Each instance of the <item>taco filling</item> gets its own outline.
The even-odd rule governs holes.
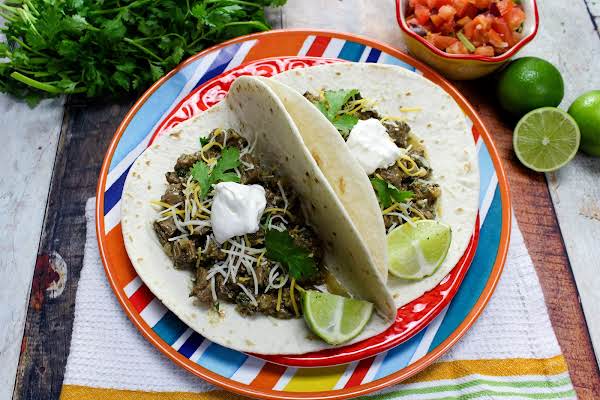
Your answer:
[[[318,237],[305,220],[301,207],[301,199],[289,184],[278,175],[276,168],[266,166],[252,154],[252,144],[233,130],[214,129],[208,137],[201,139],[201,150],[193,154],[184,154],[179,157],[172,171],[166,172],[167,188],[159,201],[153,202],[162,209],[152,226],[165,252],[173,261],[175,268],[194,270],[194,283],[190,294],[201,304],[219,309],[219,302],[234,303],[237,311],[244,316],[262,314],[281,319],[298,318],[302,313],[300,292],[324,283],[326,275],[323,259],[324,252]]]
[[[307,92],[303,95],[320,110],[335,127],[344,139],[352,154],[367,174],[376,193],[383,215],[386,230],[388,233],[400,225],[423,219],[432,220],[437,219],[437,201],[441,194],[440,186],[431,179],[432,171],[423,142],[411,132],[410,126],[401,118],[380,115],[374,108],[373,102],[363,97],[357,89],[349,90],[323,90],[316,94]]]

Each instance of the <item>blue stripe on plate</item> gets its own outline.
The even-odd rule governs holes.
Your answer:
[[[104,215],[108,214],[108,213],[120,200],[123,189],[124,183],[131,166],[124,171],[124,173],[106,190],[104,198]]]
[[[366,60],[367,63],[377,63],[379,59],[381,54],[381,50],[375,49],[377,48],[372,48]]]
[[[380,63],[387,64],[395,65],[409,70],[414,72],[417,69],[411,65],[400,60],[386,53],[383,53],[378,62]]]
[[[190,358],[193,353],[198,349],[200,345],[204,340],[204,338],[196,332],[193,332],[190,336],[179,349],[178,352],[187,358]]]
[[[157,334],[162,339],[168,344],[171,345],[180,337],[187,328],[187,327],[175,314],[170,311],[168,311],[158,323],[152,328]]]
[[[427,329],[423,329],[422,331],[407,341],[389,351],[375,376],[374,380],[387,376],[398,371],[408,365],[424,335]]]
[[[484,142],[482,141],[479,152],[478,156],[479,160],[480,176],[480,182],[479,205],[483,204],[484,197],[486,196],[489,183],[495,173],[495,171],[491,157],[487,148]]]
[[[109,171],[111,170],[137,146],[149,133],[156,123],[160,120],[180,94],[185,85],[191,77],[202,60],[197,60],[181,70],[162,85],[151,95],[134,116],[120,139],[110,164]]]
[[[215,59],[207,71],[203,76],[198,82],[194,88],[194,89],[201,85],[207,81],[217,76],[222,73],[226,70],[228,65],[241,47],[242,43],[233,44],[222,49],[219,55]]]
[[[346,41],[339,54],[338,57],[339,58],[355,62],[359,60],[366,46],[355,42]]]
[[[229,378],[237,371],[248,357],[248,356],[240,352],[226,348],[215,343],[212,343],[203,353],[197,363],[211,371],[224,377]]]
[[[500,190],[498,186],[495,192],[493,201],[481,230],[477,249],[472,263],[456,295],[450,304],[448,311],[429,349],[430,352],[449,336],[462,322],[468,313],[472,310],[474,305],[478,300],[488,280],[495,262],[500,240],[500,236],[502,225],[502,204],[500,196]]]

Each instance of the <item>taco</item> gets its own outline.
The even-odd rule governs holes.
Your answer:
[[[372,302],[377,311],[352,342],[368,338],[385,330],[392,322],[396,309],[371,253],[308,150],[280,101],[265,84],[253,77],[237,78],[226,98],[216,106],[164,133],[135,161],[125,182],[121,208],[123,237],[129,257],[139,276],[154,294],[185,323],[210,340],[237,350],[263,354],[298,354],[333,347],[312,334],[303,320],[302,293],[310,290],[336,294]]]
[[[410,279],[389,274],[387,284],[398,308],[437,286],[458,262],[470,242],[478,210],[479,176],[475,145],[464,114],[451,97],[438,86],[417,74],[395,66],[351,63],[338,63],[288,71],[263,80],[280,98],[296,125],[307,147],[320,166],[366,243],[386,243],[386,234],[406,224],[414,224],[424,220],[435,220],[450,227],[451,239],[445,258],[440,264],[425,268]],[[364,192],[364,185],[351,198],[347,196],[349,185],[367,176],[371,182],[370,193]],[[375,201],[379,207],[378,218],[360,211],[366,208],[373,209]],[[364,229],[383,222],[386,230]],[[337,183],[342,175],[346,183],[344,187]],[[359,178],[353,165],[361,170]]]

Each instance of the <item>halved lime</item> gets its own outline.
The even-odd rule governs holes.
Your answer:
[[[304,317],[311,331],[328,343],[334,345],[341,344],[350,340],[359,334],[370,319],[373,309],[373,304],[365,301],[353,299],[313,290],[306,290],[303,295],[303,309]]]
[[[515,153],[521,162],[529,168],[539,172],[546,172],[555,170],[565,165],[575,156],[580,144],[580,132],[576,121],[567,113],[557,108],[551,107],[544,107],[532,111],[523,116],[516,126],[513,136],[513,145]]]
[[[451,228],[447,225],[438,221],[430,220],[419,220],[412,224],[406,223],[390,232],[387,238],[387,242],[389,258],[389,272],[393,275],[404,279],[419,280],[434,273],[445,259],[451,242]]]

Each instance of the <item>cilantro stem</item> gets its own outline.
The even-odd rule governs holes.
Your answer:
[[[34,50],[20,39],[16,37],[11,38],[22,47],[32,52],[33,53],[45,58],[46,58],[46,55],[38,51]]]
[[[15,71],[10,74],[11,77],[16,80],[27,85],[46,92],[53,94],[59,94],[66,93],[71,94],[82,93],[86,91],[87,89],[83,87],[70,90],[62,90],[52,85],[35,80]]]
[[[153,52],[145,47],[136,42],[136,41],[129,38],[124,38],[123,40],[128,43],[136,47],[148,55],[161,62],[164,62],[164,60],[158,56]]]
[[[271,29],[266,25],[258,21],[238,21],[236,22],[232,22],[221,25],[218,29],[219,30],[231,26],[240,26],[247,25],[256,27],[261,30],[265,31]]]
[[[125,6],[110,9],[96,10],[91,11],[90,14],[94,15],[107,14],[113,13],[132,8],[138,7],[147,3],[149,3],[153,1],[154,0],[137,0]]]
[[[35,88],[49,93],[56,94],[60,94],[61,90],[54,86],[35,80],[15,71],[10,74],[11,77],[25,84]]]
[[[250,6],[261,8],[263,7],[263,5],[250,2],[241,0],[227,0],[227,3]],[[224,0],[206,0],[205,3],[209,4],[214,3],[220,3]]]

